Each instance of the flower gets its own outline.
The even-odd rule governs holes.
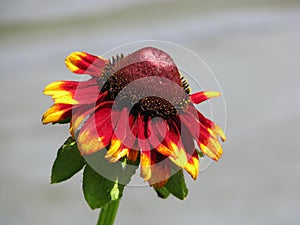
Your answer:
[[[157,187],[164,186],[172,174],[172,168],[185,169],[193,179],[197,178],[199,171],[199,151],[195,146],[195,141],[202,152],[214,160],[218,160],[223,152],[219,140],[225,141],[225,135],[221,128],[203,115],[195,108],[194,104],[198,104],[213,97],[218,97],[220,93],[212,91],[204,91],[191,94],[187,81],[180,75],[179,71],[171,57],[163,51],[152,47],[145,47],[127,56],[119,55],[110,60],[83,52],[74,52],[67,57],[65,62],[67,67],[76,74],[90,74],[90,79],[83,81],[57,81],[50,84],[44,89],[44,94],[52,96],[54,103],[44,114],[42,120],[43,124],[52,123],[70,123],[70,132],[76,140],[80,152],[83,156],[92,154],[101,150],[106,152],[106,158],[112,162],[116,162],[125,157],[128,160],[140,162],[140,176],[152,186]]]

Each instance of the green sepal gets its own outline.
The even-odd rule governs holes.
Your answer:
[[[158,196],[159,197],[164,199],[168,198],[169,194],[170,196],[170,191],[165,187],[164,186],[160,188],[154,188]]]
[[[51,179],[51,183],[58,183],[66,180],[70,178],[75,174],[81,170],[85,164],[85,161],[78,150],[77,145],[75,141],[72,137],[69,137],[65,142],[59,149],[57,153],[57,156],[52,167]]]
[[[188,193],[188,189],[185,182],[183,171],[181,168],[180,170],[170,177],[168,181],[165,185],[164,187],[174,196],[181,200],[183,200],[187,197]]]

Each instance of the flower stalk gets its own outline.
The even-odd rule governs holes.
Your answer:
[[[113,225],[115,220],[118,209],[120,202],[121,199],[116,199],[118,200],[111,201],[102,207],[100,211],[99,217],[97,223],[97,225]]]

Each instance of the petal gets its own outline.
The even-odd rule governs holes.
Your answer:
[[[44,94],[46,95],[50,95],[54,101],[55,103],[70,104],[78,104],[78,101],[75,100],[71,91],[67,90],[64,89],[64,86],[66,83],[74,85],[75,82],[71,81],[56,81],[58,82],[53,82],[46,86],[46,87],[44,90]]]
[[[140,151],[134,150],[135,149],[137,148],[131,149],[130,149],[127,155],[128,160],[135,162],[138,158]]]
[[[147,137],[152,149],[159,147],[157,146],[161,145],[167,131],[167,129],[166,124],[161,120],[163,119],[158,120],[153,119],[149,119],[147,123]]]
[[[222,148],[218,140],[215,135],[212,135],[209,131],[209,129],[202,124],[194,117],[190,114],[182,114],[181,117],[180,117],[183,123],[188,129],[192,135],[193,137],[197,142],[202,152],[211,158],[215,160],[219,159],[222,153]]]
[[[141,151],[140,156],[140,164],[141,168],[140,175],[144,180],[144,181],[148,181],[151,177],[151,151]]]
[[[90,115],[81,128],[78,133],[79,134],[75,133],[76,140],[80,151],[82,155],[89,155],[98,151],[108,146],[111,140],[113,129],[112,125],[111,116],[112,111],[111,110],[112,102],[104,102],[94,114]]]
[[[188,161],[187,158],[183,145],[181,141],[180,133],[177,126],[176,127],[175,123],[170,123],[169,127],[169,131],[166,135],[164,140],[162,144],[166,146],[166,148],[157,148],[157,151],[161,153],[161,154],[166,153],[164,154],[168,153],[167,149],[169,149],[171,154],[169,155],[168,156],[171,161],[178,166],[182,168],[185,166]]]
[[[138,125],[136,119],[135,121],[135,117],[130,115],[129,118],[129,128],[126,132],[126,137],[124,143],[124,145],[131,149],[135,150],[139,150],[137,148],[137,139]],[[134,151],[130,151],[131,153]]]
[[[43,114],[42,121],[43,124],[54,123],[62,122],[70,119],[72,114],[72,110],[73,106],[72,105],[64,104],[54,104]]]
[[[167,158],[166,158],[159,162],[155,162],[157,161],[152,157],[152,161],[153,161],[156,163],[151,166],[152,175],[148,182],[149,182],[149,185],[154,187],[155,188],[160,188],[164,186],[167,182],[170,177],[170,160]],[[157,156],[158,153],[154,154],[153,155]]]
[[[195,151],[192,156],[193,157],[190,157],[188,162],[185,166],[184,169],[190,174],[193,179],[196,179],[198,175],[199,171],[199,160],[198,153]]]
[[[151,150],[149,141],[148,140],[146,136],[146,132],[147,128],[146,126],[147,122],[145,122],[143,117],[142,116],[138,116],[137,121],[137,126],[138,130],[137,134],[138,138],[138,146],[140,151],[149,151]]]
[[[110,146],[106,153],[105,158],[109,159],[111,162],[115,162],[119,160],[121,157],[120,153],[122,152],[122,144],[121,140],[114,136],[113,136],[111,140]],[[124,154],[124,151],[123,154],[125,155],[123,155],[124,157],[127,153]]]
[[[202,115],[198,110],[197,112],[197,117],[199,121],[207,127],[211,128],[215,134],[216,133],[219,137],[220,135],[220,137],[222,141],[226,141],[226,137],[224,131],[216,124],[207,118]]]
[[[109,61],[99,56],[95,56],[84,52],[73,52],[66,58],[65,63],[68,68],[73,72],[77,74],[88,74],[92,76],[101,76],[101,70],[105,67],[105,63]]]
[[[106,154],[105,157],[106,158],[110,160],[110,162],[116,162],[125,156],[128,155],[129,151],[129,149],[125,147],[125,146],[121,144],[119,148],[114,147],[114,149],[109,149]]]
[[[99,97],[99,89],[98,84],[96,79],[90,79],[90,80],[78,82],[79,81],[59,81],[51,83],[44,89],[44,94],[46,95],[50,95],[54,101],[55,103],[72,104],[89,104],[96,103],[96,102]]]
[[[184,169],[191,175],[193,179],[196,179],[198,175],[199,171],[199,159],[198,154],[195,149],[195,145],[194,142],[193,137],[185,125],[183,124],[181,128],[181,133],[182,141],[184,145],[185,151],[188,159],[188,163],[185,165]]]
[[[220,96],[221,94],[219,92],[211,91],[205,91],[201,92],[198,92],[190,95],[190,97],[191,101],[195,104],[198,104],[211,98]]]
[[[101,107],[101,104],[95,106],[90,104],[91,105],[80,105],[80,107],[74,108],[72,112],[72,118],[70,124],[70,132],[73,137],[74,137],[74,135],[80,127],[80,126],[82,123],[90,114],[95,113],[96,110],[100,107]],[[104,93],[98,96],[98,101],[101,102],[106,95],[106,93]]]
[[[125,143],[126,136],[129,135],[126,133],[130,133],[128,131],[130,130],[129,123],[129,116],[127,108],[124,108],[118,116],[119,116],[119,119],[117,124],[115,125],[114,134],[117,138],[121,140],[122,143]]]

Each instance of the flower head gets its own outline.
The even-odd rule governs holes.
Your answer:
[[[162,187],[172,174],[172,168],[185,169],[195,180],[199,172],[199,153],[195,146],[195,141],[202,152],[214,160],[218,160],[223,152],[219,139],[225,141],[225,135],[221,128],[201,114],[193,105],[221,95],[217,92],[210,91],[191,94],[187,81],[183,78],[171,57],[163,51],[152,47],[148,47],[139,50],[127,56],[119,55],[109,60],[82,52],[74,52],[66,58],[66,66],[73,72],[79,74],[87,74],[91,76],[87,81],[59,81],[51,83],[45,88],[44,93],[53,97],[54,105],[45,112],[42,120],[44,124],[70,122],[70,132],[75,138],[80,152],[83,156],[90,155],[99,151],[106,151],[106,158],[113,163],[125,158],[132,161],[139,161],[141,170],[141,177],[153,187]]]

